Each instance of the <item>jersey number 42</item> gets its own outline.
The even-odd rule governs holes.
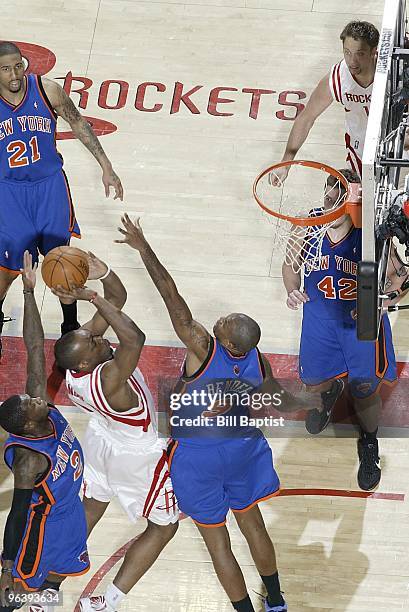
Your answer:
[[[333,276],[325,276],[317,285],[318,289],[323,292],[326,299],[356,300],[357,294],[356,290],[357,284],[356,279],[344,278],[339,279],[337,285],[334,282]]]

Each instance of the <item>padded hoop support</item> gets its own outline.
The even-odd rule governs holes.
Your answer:
[[[378,334],[378,263],[370,261],[361,261],[358,263],[357,284],[357,336],[359,340],[368,341],[376,341]]]

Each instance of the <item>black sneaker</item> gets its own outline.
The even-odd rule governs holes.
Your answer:
[[[80,324],[78,321],[72,324],[68,324],[62,323],[61,326],[61,337],[70,332],[78,329],[82,326]]]
[[[360,463],[357,478],[359,487],[363,490],[368,491],[372,490],[378,486],[381,478],[381,469],[378,444],[378,439],[366,440],[362,438],[358,440],[358,454]]]
[[[315,409],[308,412],[305,421],[305,425],[308,432],[315,435],[323,431],[327,426],[330,420],[333,408],[344,390],[344,383],[342,379],[336,379],[329,390],[320,394],[322,399],[322,404],[323,408],[322,411]]]

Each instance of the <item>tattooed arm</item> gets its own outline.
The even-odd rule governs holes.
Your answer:
[[[171,319],[176,334],[187,348],[186,369],[188,375],[192,375],[203,363],[208,355],[211,337],[208,331],[199,323],[193,319],[191,311],[183,298],[178,292],[176,285],[169,273],[160,262],[153,250],[144,236],[138,219],[134,224],[126,214],[122,218],[123,228],[118,228],[123,235],[123,240],[118,240],[114,242],[125,243],[139,251],[146,269],[164,301]]]
[[[74,134],[92,154],[98,162],[101,167],[103,172],[102,179],[105,189],[105,193],[108,198],[111,185],[115,191],[115,199],[123,200],[123,188],[119,178],[113,169],[110,161],[104,151],[99,141],[88,122],[82,117],[77,108],[61,86],[58,84],[48,79],[42,79],[43,85],[48,98],[56,113],[64,119],[70,126]]]
[[[389,294],[396,291],[400,291],[398,296],[391,300],[384,300],[382,306],[387,307],[393,305],[400,301],[404,295],[408,292],[408,289],[402,291],[401,288],[402,284],[408,279],[409,273],[409,268],[405,266],[400,257],[394,244],[392,244],[389,259],[387,271],[387,276],[385,282],[385,293]]]

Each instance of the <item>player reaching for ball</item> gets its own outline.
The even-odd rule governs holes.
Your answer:
[[[126,595],[151,566],[177,530],[178,511],[169,474],[166,452],[166,440],[158,437],[155,408],[152,396],[137,365],[146,336],[129,317],[120,310],[126,301],[126,291],[118,276],[96,257],[90,260],[90,279],[101,279],[104,290],[104,297],[87,288],[74,288],[70,292],[59,289],[55,292],[60,296],[90,301],[97,310],[93,318],[79,329],[67,334],[55,343],[55,353],[57,364],[66,370],[66,382],[69,396],[73,403],[91,414],[83,445],[85,458],[84,480],[86,485],[84,501],[89,535],[104,514],[111,500],[116,497],[132,522],[142,517],[147,520],[146,530],[135,540],[127,551],[122,566],[103,596],[87,597],[80,601],[81,612],[111,612],[116,610]],[[102,337],[110,325],[119,339],[119,347],[113,352],[110,342]]]
[[[70,426],[56,407],[47,402],[44,336],[39,313],[34,295],[36,279],[36,265],[32,266],[32,256],[26,251],[24,255],[23,283],[24,305],[23,337],[27,353],[27,379],[25,393],[8,398],[0,407],[0,426],[10,434],[5,444],[5,463],[13,471],[14,485],[12,505],[5,524],[0,585],[1,612],[10,612],[19,607],[17,594],[25,596],[38,590],[42,591],[37,604],[29,608],[30,612],[51,612],[57,600],[61,582],[69,575],[79,575],[89,570],[89,563],[86,544],[87,533],[85,513],[79,494],[82,487],[83,455],[81,447]],[[40,603],[49,601],[52,607]],[[22,596],[20,602],[26,601]]]
[[[20,49],[12,42],[0,42],[0,275],[0,355],[1,351],[1,335],[4,318],[2,307],[7,291],[21,269],[24,250],[28,249],[36,262],[39,252],[44,255],[55,247],[68,244],[72,236],[79,236],[80,230],[76,220],[67,179],[62,167],[63,161],[55,146],[55,137],[58,115],[68,122],[74,134],[93,155],[102,168],[102,179],[107,197],[112,186],[115,191],[115,198],[123,199],[123,187],[95,134],[60,85],[52,81],[33,74],[26,74]],[[78,327],[76,303],[72,299],[61,298],[61,305],[63,313],[62,334]]]

